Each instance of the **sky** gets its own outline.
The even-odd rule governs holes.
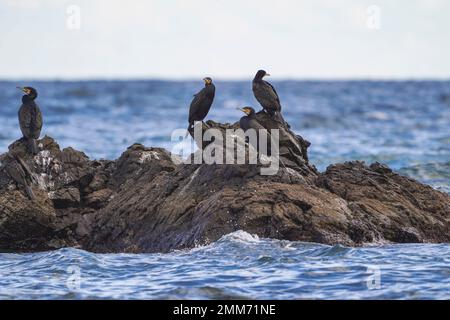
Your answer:
[[[450,79],[450,1],[444,0],[203,0],[0,0],[0,79],[65,79],[158,78],[179,79],[209,76],[225,79],[244,79],[252,77],[256,70],[263,68],[279,79],[423,79],[427,78]]]

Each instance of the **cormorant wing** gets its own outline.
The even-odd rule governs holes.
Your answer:
[[[265,81],[263,82],[265,83],[269,86],[266,87],[269,88],[269,94],[276,99],[276,100],[280,106],[281,106],[280,102],[279,97],[275,89],[269,82]]]
[[[43,119],[42,114],[38,106],[36,105],[37,112],[36,113],[36,129],[40,131],[39,132],[41,131],[43,124]]]
[[[19,110],[19,117],[20,127],[22,128],[29,129],[31,126],[32,121],[32,117],[31,113],[25,105],[22,105],[20,109]]]
[[[190,105],[189,114],[189,122],[191,122],[192,118],[197,110],[198,107],[203,99],[203,97],[205,93],[205,88],[204,88],[201,90],[196,94],[195,94],[193,99]]]

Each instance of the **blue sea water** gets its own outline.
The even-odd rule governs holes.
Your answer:
[[[186,251],[178,251],[166,254],[95,254],[75,249],[63,249],[51,252],[31,254],[0,254],[0,299],[24,298],[29,299],[245,299],[450,299],[450,246],[442,244],[412,244],[375,246],[360,248],[349,248],[308,243],[261,239],[241,231],[237,231],[210,245]]]
[[[450,299],[450,244],[419,244],[383,245],[354,248],[262,239],[240,231],[223,237],[220,241],[208,246],[165,254],[94,254],[70,248],[49,252],[29,254],[0,254],[0,299],[21,298],[30,299],[137,298],[272,298],[277,299],[330,298],[353,299]],[[450,81],[273,81],[281,98],[284,116],[295,131],[311,142],[310,159],[322,171],[331,163],[351,160],[378,161],[386,163],[397,171],[450,194]],[[16,118],[21,95],[15,87],[19,85],[31,85],[39,90],[38,103],[43,111],[45,123],[43,133],[54,137],[62,147],[70,146],[83,151],[92,158],[116,158],[134,142],[171,149],[174,144],[170,138],[173,129],[186,127],[187,112],[192,95],[202,87],[202,81],[153,81],[82,81],[78,82],[42,81],[20,82],[0,81],[0,153],[6,151],[9,144],[21,136]],[[217,81],[216,98],[208,118],[223,122],[235,122],[242,116],[235,108],[247,105],[258,107],[252,95],[250,81]]]

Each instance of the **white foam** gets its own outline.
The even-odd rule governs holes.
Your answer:
[[[247,243],[256,243],[260,241],[260,238],[255,234],[251,234],[247,232],[242,230],[238,230],[238,231],[233,232],[226,235],[221,238],[220,240],[228,240],[236,242]]]

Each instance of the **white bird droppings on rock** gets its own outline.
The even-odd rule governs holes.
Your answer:
[[[153,151],[143,151],[139,160],[139,163],[144,163],[148,161],[153,159],[160,160],[159,154],[157,152]]]

